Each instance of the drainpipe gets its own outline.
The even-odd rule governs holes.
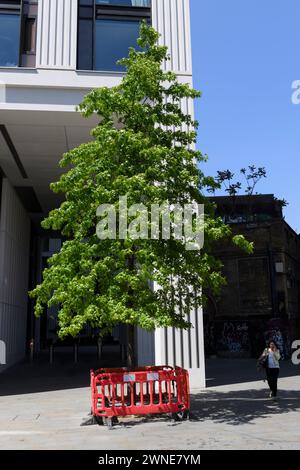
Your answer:
[[[271,249],[269,247],[268,252],[269,263],[270,277],[271,296],[272,306],[272,315],[273,317],[277,315],[277,301],[276,276],[274,260],[273,253]]]

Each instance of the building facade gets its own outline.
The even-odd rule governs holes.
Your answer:
[[[224,274],[227,283],[222,290],[220,298],[209,297],[205,310],[205,342],[207,354],[231,357],[258,357],[267,340],[275,338],[285,358],[289,356],[291,343],[300,337],[300,237],[284,220],[281,203],[272,195],[256,195],[258,196],[218,197],[212,198],[216,204],[218,213],[226,223],[230,224],[234,233],[243,235],[250,241],[254,242],[254,253],[249,256],[228,242],[223,241],[214,247],[213,254],[222,261]]]
[[[192,68],[189,0],[0,0],[0,158],[1,180],[0,259],[0,340],[5,341],[7,353],[7,366],[23,359],[30,338],[34,338],[36,351],[41,347],[41,331],[47,329],[42,320],[35,320],[32,316],[32,306],[28,300],[27,290],[41,279],[41,274],[46,258],[59,249],[61,241],[54,233],[52,238],[42,233],[39,224],[44,215],[62,201],[49,190],[49,183],[58,179],[60,175],[58,163],[63,153],[90,139],[90,129],[96,125],[96,118],[84,119],[75,111],[75,107],[90,90],[96,87],[118,85],[124,72],[116,63],[117,59],[127,55],[129,46],[136,46],[140,21],[145,20],[153,25],[161,34],[160,42],[169,47],[170,59],[164,65],[165,69],[175,71],[181,82],[192,84]],[[182,365],[191,370],[192,381],[198,387],[204,386],[204,370],[202,312],[191,312],[191,318],[194,328],[189,332],[160,330],[151,335],[140,331],[138,337],[139,363],[144,364],[152,362]],[[193,114],[193,104],[188,101],[182,103],[183,110]]]

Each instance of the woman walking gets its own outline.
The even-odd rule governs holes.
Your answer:
[[[279,362],[281,356],[275,341],[269,341],[267,348],[264,351],[260,358],[260,363],[264,363],[266,374],[267,379],[270,390],[270,398],[276,399],[277,395],[277,385],[279,374],[280,367]]]

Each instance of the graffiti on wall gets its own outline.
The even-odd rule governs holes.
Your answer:
[[[233,354],[248,352],[250,350],[249,335],[249,330],[247,322],[235,322],[227,321],[222,324],[222,328],[218,335],[218,350],[223,351],[227,351]]]

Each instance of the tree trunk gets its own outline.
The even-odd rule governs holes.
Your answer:
[[[133,325],[128,325],[127,328],[127,367],[131,370],[135,368],[136,367],[135,346],[135,326]]]

